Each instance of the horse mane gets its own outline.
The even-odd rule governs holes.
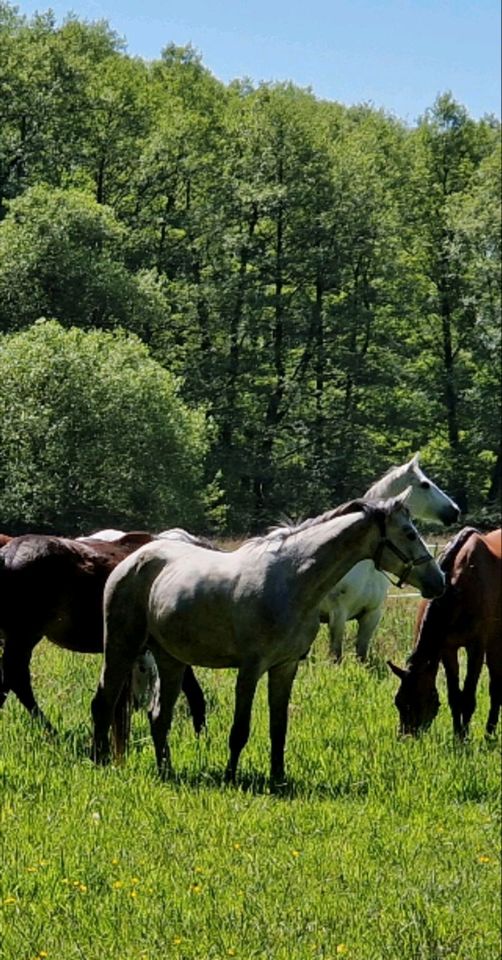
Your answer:
[[[287,538],[303,531],[323,524],[339,517],[354,513],[361,512],[368,516],[375,518],[383,531],[385,520],[392,510],[392,501],[383,501],[377,500],[369,501],[359,498],[343,504],[322,514],[297,523],[288,522],[283,525],[271,527],[266,534],[253,538],[248,543],[284,542]]]
[[[468,526],[461,529],[446,545],[438,559],[438,563],[443,571],[448,577],[451,573],[454,561],[460,549],[473,534],[479,534],[480,532],[477,528]]]
[[[217,552],[222,552],[220,548],[211,540],[202,536],[192,534],[182,528],[171,528],[155,535],[153,539],[162,540],[172,540],[186,543]]]
[[[416,667],[420,664],[439,659],[439,652],[436,659],[436,653],[439,645],[435,642],[434,651],[429,650],[429,639],[428,632],[432,629],[441,627],[448,613],[451,599],[450,582],[450,577],[455,560],[460,550],[472,535],[480,533],[475,527],[465,527],[449,541],[438,559],[438,564],[445,574],[446,580],[445,591],[442,596],[428,602],[421,621],[414,649],[407,660],[407,667]],[[434,653],[434,657],[429,654]]]
[[[390,479],[393,480],[399,478],[407,472],[410,465],[408,461],[407,463],[398,465],[391,466],[380,478],[371,485],[364,495],[364,499],[372,500],[380,496],[380,491],[379,489],[382,484]]]

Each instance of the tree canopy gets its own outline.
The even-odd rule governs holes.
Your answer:
[[[211,425],[197,454],[199,503],[209,496],[214,509],[204,522],[238,532],[257,528],[283,514],[314,513],[361,492],[386,469],[419,449],[431,474],[474,515],[500,494],[500,124],[491,116],[475,122],[449,92],[441,95],[414,127],[367,105],[347,108],[289,84],[219,83],[193,48],[168,45],[153,63],[131,57],[107,23],[87,24],[71,16],[59,27],[49,12],[28,20],[3,1],[0,5],[0,323],[3,334],[29,334],[40,315],[54,318],[73,338],[113,330],[119,357],[122,329],[142,340],[143,357],[176,378],[175,401]],[[76,426],[57,441],[75,452],[81,440]],[[55,327],[35,326],[38,348]],[[152,402],[148,412],[159,431],[159,413]],[[178,522],[175,508],[163,525]],[[138,504],[145,493],[138,479]]]

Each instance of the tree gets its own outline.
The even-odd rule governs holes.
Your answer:
[[[179,397],[179,387],[170,374],[151,359],[146,348],[137,338],[120,333],[85,332],[76,328],[64,329],[54,321],[39,321],[23,332],[0,338],[0,512],[7,531],[42,530],[74,534],[102,527],[157,530],[180,524],[196,530],[207,525],[204,464],[208,448],[210,427],[202,410],[189,410]]]
[[[125,265],[123,248],[126,241],[127,229],[118,222],[110,208],[99,204],[88,194],[79,190],[52,189],[40,185],[26,190],[23,195],[10,202],[8,215],[0,224],[0,329],[5,331],[18,329],[33,323],[39,316],[51,316],[65,325],[110,328],[120,325],[132,330],[148,341],[153,335],[156,325],[165,322],[168,310],[160,287],[142,273],[132,275]]]
[[[418,289],[423,291],[418,311],[421,320],[422,350],[430,352],[431,362],[429,380],[432,389],[439,388],[442,399],[451,472],[455,485],[453,493],[464,511],[468,505],[470,449],[465,437],[469,419],[468,400],[473,374],[473,351],[477,342],[476,314],[469,276],[458,235],[460,224],[457,216],[452,214],[474,185],[480,164],[493,150],[496,131],[487,121],[474,122],[450,94],[442,94],[423,118],[410,141],[410,175],[408,181],[408,200],[409,248],[420,276]]]

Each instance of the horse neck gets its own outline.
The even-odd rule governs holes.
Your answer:
[[[410,671],[427,669],[435,676],[438,670],[443,650],[443,642],[445,629],[444,604],[443,598],[439,598],[433,601],[429,601],[425,607],[423,614],[418,624],[414,650],[408,659],[408,667]]]
[[[403,466],[394,468],[386,475],[372,485],[366,492],[362,498],[366,500],[381,499],[385,499],[396,496],[403,492],[409,486],[410,478],[408,468],[408,463]]]
[[[360,560],[373,558],[382,534],[376,519],[362,512],[357,512],[321,523],[292,535],[290,547],[293,555],[297,580],[296,587],[310,607],[317,605],[328,591]]]

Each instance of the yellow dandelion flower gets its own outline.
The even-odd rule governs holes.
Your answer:
[[[11,905],[16,903],[17,901],[15,897],[10,896],[6,898],[5,898],[3,902],[6,905]]]
[[[138,884],[140,881],[138,877],[137,876],[133,876],[130,882],[133,884]]]
[[[478,857],[478,862],[482,863],[486,863],[490,862],[490,858],[488,856],[482,855]]]
[[[41,958],[46,958],[48,957],[48,953],[45,951],[41,950],[40,952],[39,950],[39,955],[37,955]]]
[[[119,880],[115,880],[112,885],[113,889],[121,889],[123,886],[123,881]]]
[[[299,857],[300,855],[299,851],[297,850],[292,850],[292,856],[295,857]]]
[[[136,890],[132,890],[131,892],[130,890],[130,896],[131,898],[135,898],[139,895],[138,894]]]
[[[177,936],[173,938],[173,944],[177,945],[181,944],[182,940],[182,938],[178,936]]]
[[[48,865],[49,861],[45,859],[41,859],[39,862],[40,867],[41,866],[44,866]],[[42,954],[39,955],[42,956]]]
[[[69,884],[69,882],[70,882],[68,878],[64,877],[65,878],[62,878],[61,882],[65,884]]]
[[[80,885],[79,883],[79,888],[80,892],[87,892],[88,888],[86,884],[81,883]]]
[[[233,844],[233,845],[236,850],[241,848],[241,844],[237,842]]]
[[[27,872],[28,872],[32,873],[37,872],[38,868],[37,866],[30,866],[26,868]]]
[[[235,956],[236,954],[236,952],[234,948],[229,948],[227,952],[229,956]]]
[[[112,858],[111,863],[114,865],[118,865],[119,863],[119,859],[117,858]]]
[[[191,888],[191,891],[196,894],[200,894],[202,891],[202,886],[199,884],[193,884]]]
[[[203,868],[199,866],[195,866],[194,871],[196,873],[200,873],[200,874],[204,873],[204,869]]]
[[[342,943],[341,943],[337,945],[336,950],[337,955],[343,955],[347,953],[348,952],[348,948],[346,944]]]

